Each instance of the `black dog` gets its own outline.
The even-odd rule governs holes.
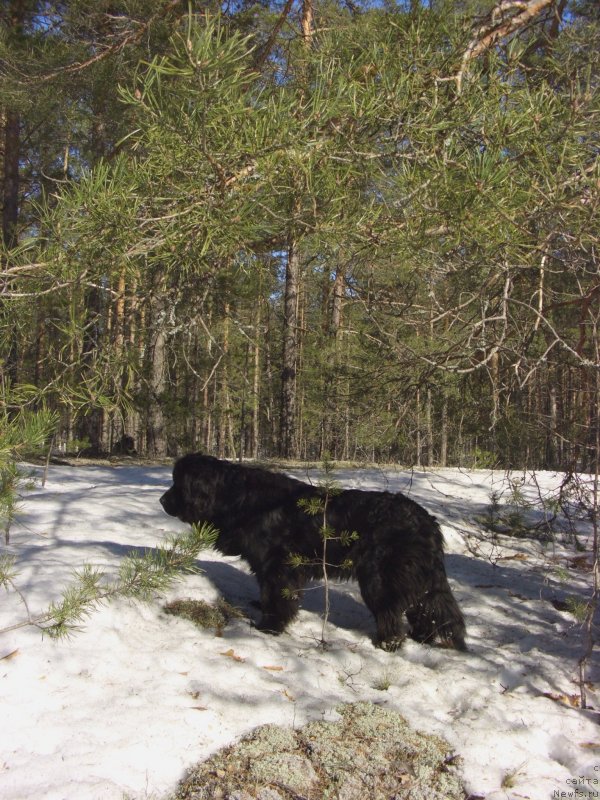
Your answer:
[[[364,601],[375,617],[377,628],[376,644],[389,652],[397,649],[403,640],[402,617],[405,612],[410,628],[410,636],[418,642],[430,642],[437,637],[446,645],[465,651],[465,627],[463,617],[450,589],[445,572],[442,533],[435,519],[423,507],[400,493],[348,490],[323,496],[323,489],[260,468],[240,465],[199,454],[189,454],[176,461],[172,486],[160,499],[165,512],[188,523],[208,522],[220,531],[215,546],[222,554],[242,556],[249,564],[260,585],[262,617],[258,627],[266,632],[281,633],[297,614],[301,592],[307,580],[323,578],[323,512],[311,515],[303,505],[312,500],[325,509],[326,524],[331,533],[325,545],[328,576],[357,579]]]

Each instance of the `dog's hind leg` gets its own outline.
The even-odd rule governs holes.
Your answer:
[[[390,591],[391,583],[385,580],[381,580],[379,575],[369,575],[359,570],[357,574],[363,600],[375,618],[376,630],[375,645],[389,652],[393,652],[399,649],[406,636],[403,615],[406,608],[410,603],[409,598],[405,597],[398,591]]]
[[[430,589],[420,600],[407,610],[406,615],[411,628],[409,635],[417,642],[430,642],[437,638],[446,646],[466,652],[464,618],[450,588],[442,564],[442,571],[437,570]]]
[[[375,614],[377,629],[377,634],[375,642],[376,646],[388,652],[394,652],[400,648],[405,638],[404,627],[402,623],[402,614],[390,609],[386,609]]]

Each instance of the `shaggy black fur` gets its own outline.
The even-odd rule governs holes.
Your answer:
[[[255,467],[241,465],[198,454],[190,454],[179,459],[174,466],[172,487],[161,497],[161,504],[167,513],[189,523],[208,522],[218,529],[217,549],[225,555],[240,555],[248,562],[260,585],[262,617],[258,627],[267,632],[280,633],[297,614],[301,592],[307,580],[322,578],[322,514],[311,516],[299,504],[300,500],[318,496],[323,490],[286,476]],[[350,489],[327,497],[326,522],[336,535],[327,541],[327,572],[331,577],[354,578],[358,581],[364,601],[375,617],[377,629],[376,644],[388,651],[396,650],[403,640],[402,617],[406,613],[412,639],[429,643],[436,637],[448,646],[465,651],[465,627],[463,617],[449,587],[444,566],[443,537],[436,520],[422,507],[402,494]],[[359,536],[351,541],[339,541],[341,532],[356,532]],[[290,557],[298,553],[307,563],[300,566],[290,564]]]

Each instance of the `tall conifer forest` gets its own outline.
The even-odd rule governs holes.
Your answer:
[[[596,470],[600,456],[600,59],[600,5],[594,0],[429,0],[258,0],[192,0],[5,0],[0,9],[0,426],[46,414],[55,447],[78,453],[132,453],[155,459],[197,450],[228,458],[370,461],[437,466]]]

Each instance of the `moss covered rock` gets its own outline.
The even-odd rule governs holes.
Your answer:
[[[284,800],[301,797],[305,800],[406,800],[461,800],[465,798],[456,759],[447,743],[441,738],[417,732],[396,712],[368,703],[339,706],[340,720],[335,722],[313,722],[298,730],[269,725],[257,729],[237,744],[223,750],[193,769],[182,783],[176,796],[180,800]]]

